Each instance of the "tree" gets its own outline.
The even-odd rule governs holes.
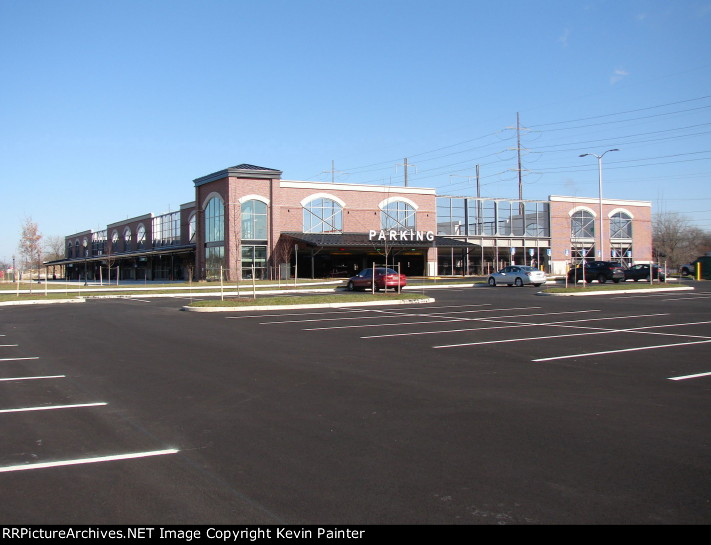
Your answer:
[[[41,244],[42,236],[36,223],[32,221],[31,217],[26,217],[23,224],[21,238],[18,247],[20,253],[23,258],[25,263],[29,265],[31,271],[32,265],[36,262],[38,269],[38,276],[41,269],[41,260],[42,248]]]
[[[65,241],[64,237],[53,235],[46,237],[43,245],[44,251],[44,256],[46,261],[54,261],[63,259],[65,256]],[[63,267],[60,266],[60,277],[64,276],[63,271]],[[53,266],[53,274],[55,271],[55,266]]]
[[[654,255],[659,259],[664,258],[670,267],[675,268],[695,259],[702,251],[702,247],[707,236],[703,231],[696,227],[691,226],[688,218],[680,214],[671,212],[663,212],[655,215],[653,219],[653,245]]]

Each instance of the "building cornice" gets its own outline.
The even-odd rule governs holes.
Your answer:
[[[557,196],[550,196],[549,199],[552,202],[566,202],[578,204],[599,204],[599,198],[587,197]],[[630,206],[651,207],[652,205],[651,201],[621,200],[623,199],[608,199],[602,198],[603,205]]]
[[[361,184],[352,184],[321,182],[302,181],[280,180],[280,188],[303,189],[310,189],[322,191],[346,191],[369,192],[392,194],[436,195],[436,190],[432,188],[400,187],[384,186]]]

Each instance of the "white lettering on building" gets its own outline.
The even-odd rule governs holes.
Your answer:
[[[420,231],[406,230],[402,231],[390,230],[382,230],[378,231],[374,230],[369,230],[369,240],[386,241],[434,241],[435,236],[433,231]]]

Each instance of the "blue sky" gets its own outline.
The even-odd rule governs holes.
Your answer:
[[[699,226],[711,231],[711,0],[472,1],[204,0],[198,1],[0,0],[0,185],[4,211],[0,216],[0,259],[10,260],[16,252],[23,218],[32,217],[44,235],[66,235],[150,212],[164,213],[194,199],[193,178],[245,162],[283,170],[283,179],[328,181],[333,160],[338,182],[402,184],[402,158],[414,165],[409,172],[410,185],[437,188],[440,194],[474,195],[475,164],[480,166],[482,196],[517,197],[516,114],[520,112],[524,198],[544,199],[551,195],[598,196],[598,171],[596,158],[578,155],[620,148],[604,157],[604,197],[653,201],[655,210],[683,212]]]

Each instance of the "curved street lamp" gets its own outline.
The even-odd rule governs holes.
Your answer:
[[[605,261],[605,254],[603,250],[603,228],[604,224],[603,217],[602,184],[602,158],[606,153],[620,151],[618,148],[607,150],[599,155],[592,153],[581,154],[579,157],[585,157],[591,155],[597,158],[598,162],[599,178],[599,214],[600,218],[599,237],[599,249],[601,261]]]

